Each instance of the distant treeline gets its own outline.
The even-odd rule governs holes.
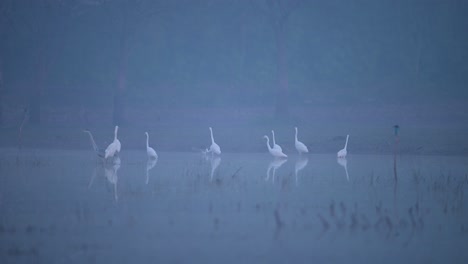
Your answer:
[[[182,106],[265,105],[287,106],[292,104],[305,105],[324,103],[361,102],[393,102],[417,100],[468,99],[468,50],[465,45],[468,41],[468,1],[451,0],[309,1],[268,0],[260,1],[245,1],[179,0],[173,1],[133,0],[84,0],[66,1],[44,0],[2,0],[0,4],[0,100],[2,107],[6,104],[24,104],[30,107],[32,120],[40,121],[40,115],[34,114],[44,104],[107,105],[114,110],[114,122],[119,123],[125,105],[148,104],[178,107]]]

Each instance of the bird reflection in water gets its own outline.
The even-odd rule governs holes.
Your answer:
[[[308,163],[308,158],[306,157],[301,156],[296,160],[295,167],[295,171],[296,187],[298,184],[298,172],[306,167]]]
[[[107,179],[114,187],[114,197],[116,201],[118,200],[117,187],[118,177],[117,172],[120,167],[121,163],[121,161],[119,157],[118,156],[114,156],[112,164],[106,164],[104,168],[104,174]]]
[[[97,162],[96,165],[94,168],[93,173],[90,180],[88,185],[88,189],[90,189],[98,173],[99,164]]]
[[[221,160],[220,156],[207,156],[207,158],[206,159],[210,161],[211,170],[210,177],[210,181],[214,180],[213,179],[214,173],[216,169],[217,169],[221,162]]]
[[[269,164],[267,171],[267,176],[265,180],[268,181],[270,177],[270,172],[273,168],[272,176],[272,180],[274,184],[275,178],[275,174],[276,170],[282,166],[287,160],[287,159],[274,158]]]
[[[159,158],[150,158],[147,160],[146,169],[146,184],[150,183],[149,182],[149,171],[153,168],[154,168],[157,163],[158,159]]]
[[[349,181],[349,176],[347,168],[347,162],[346,158],[338,158],[337,160],[338,164],[342,166],[345,170],[347,181]]]
[[[108,161],[110,162],[101,163],[103,162],[97,162],[95,167],[94,168],[90,181],[88,185],[88,189],[90,189],[94,181],[94,180],[98,174],[104,175],[108,181],[114,185],[114,195],[116,202],[118,197],[117,194],[117,183],[118,179],[117,176],[117,172],[121,165],[121,161],[120,157],[116,156],[113,157],[113,158]]]

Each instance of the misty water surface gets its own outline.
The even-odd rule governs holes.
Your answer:
[[[8,263],[95,263],[198,262],[239,263],[243,262],[296,263],[324,262],[357,263],[369,262],[388,263],[398,262],[463,263],[468,257],[465,247],[468,241],[468,221],[466,189],[468,184],[468,161],[466,157],[416,156],[368,155],[349,155],[346,161],[337,162],[335,155],[308,155],[301,158],[293,154],[284,162],[273,161],[268,153],[248,154],[224,154],[219,158],[206,158],[198,153],[159,153],[158,161],[147,163],[145,151],[122,151],[120,164],[103,165],[95,161],[92,151],[1,150],[0,166],[0,257]]]

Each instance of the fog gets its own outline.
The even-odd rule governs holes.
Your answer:
[[[0,263],[421,263],[468,263],[468,224],[468,138],[468,0],[61,0],[0,0]]]
[[[144,132],[149,130],[162,150],[192,150],[209,144],[208,126],[212,126],[225,149],[232,152],[265,151],[262,136],[277,128],[281,142],[293,141],[294,126],[299,126],[303,139],[313,152],[337,151],[347,134],[352,134],[350,143],[356,152],[389,152],[388,139],[393,140],[393,124],[401,125],[403,150],[412,153],[467,154],[467,141],[461,137],[467,132],[468,59],[468,2],[456,0],[346,1],[166,1],[86,0],[64,1],[42,0],[6,0],[0,2],[0,93],[2,133],[1,146],[77,148],[91,147],[81,129],[91,129],[101,144],[110,142],[114,125],[120,125],[126,148],[138,148],[144,145]]]

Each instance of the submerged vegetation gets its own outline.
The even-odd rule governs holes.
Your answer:
[[[191,153],[161,153],[157,161],[148,160],[144,149],[138,152],[128,151],[122,153],[120,163],[102,163],[93,151],[58,151],[46,153],[12,152],[0,156],[0,212],[21,212],[28,217],[17,218],[17,213],[4,214],[0,220],[0,257],[9,259],[22,258],[36,258],[48,254],[51,246],[48,242],[39,245],[29,242],[14,244],[13,239],[21,237],[37,237],[45,240],[55,236],[62,241],[64,254],[127,251],[128,249],[106,239],[108,235],[117,233],[127,239],[135,239],[135,234],[144,233],[150,244],[170,240],[174,233],[179,234],[178,244],[189,244],[188,236],[222,249],[225,240],[252,243],[269,241],[273,245],[293,244],[297,249],[297,257],[303,259],[308,253],[299,245],[306,244],[321,248],[330,243],[352,243],[363,246],[370,242],[379,247],[386,247],[405,252],[400,255],[387,257],[397,260],[437,237],[445,237],[449,247],[442,246],[434,251],[449,255],[468,240],[468,202],[465,192],[468,188],[468,175],[462,159],[445,157],[431,169],[424,166],[438,160],[433,157],[399,157],[394,165],[392,156],[369,156],[353,155],[346,164],[347,170],[336,159],[335,155],[308,155],[305,164],[302,157],[291,155],[288,160],[275,168],[275,178],[264,179],[270,167],[270,154],[225,154],[221,157]],[[231,249],[249,257],[258,254],[249,249]],[[68,233],[83,232],[76,240],[70,240]],[[98,234],[98,239],[91,239],[90,230]],[[138,246],[143,250],[148,250],[146,242]],[[156,250],[160,256],[168,256],[166,252]],[[393,164],[399,173],[396,181]],[[49,217],[57,212],[64,217]]]

